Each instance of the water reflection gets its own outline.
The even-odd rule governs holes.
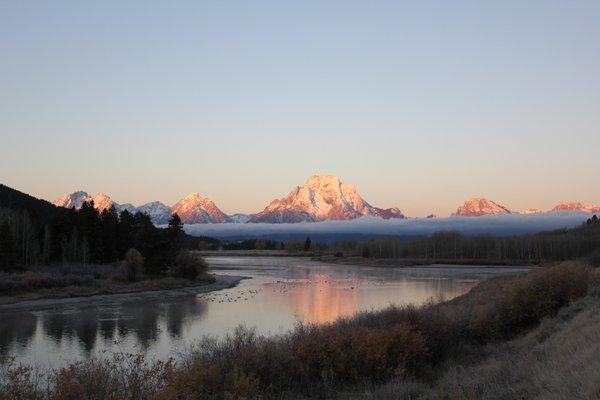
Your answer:
[[[287,330],[297,321],[324,323],[361,311],[382,308],[392,304],[421,303],[432,298],[451,298],[466,292],[479,280],[491,275],[516,272],[520,270],[464,268],[449,267],[437,269],[429,268],[390,269],[329,265],[299,259],[281,258],[213,258],[208,261],[216,273],[253,277],[235,288],[199,296],[173,297],[149,301],[118,301],[102,300],[92,306],[72,304],[23,312],[2,311],[0,322],[0,355],[11,356],[22,362],[57,367],[69,362],[108,352],[146,352],[152,357],[165,358],[173,355],[204,335],[222,336],[240,324],[255,327],[261,333],[275,333]]]

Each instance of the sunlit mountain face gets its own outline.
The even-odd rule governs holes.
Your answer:
[[[585,205],[579,202],[564,202],[555,206],[551,211],[556,212],[574,211],[594,213],[596,212],[600,212],[600,206],[594,205]]]
[[[197,193],[192,193],[182,199],[171,207],[171,213],[175,213],[179,215],[183,223],[189,224],[200,223],[222,223],[229,222],[229,217],[219,209],[211,199],[203,197]]]
[[[488,199],[482,198],[472,198],[467,200],[459,207],[454,215],[459,216],[478,216],[487,215],[508,214],[512,213],[507,208],[496,203]]]
[[[336,176],[316,174],[310,177],[306,183],[293,189],[288,196],[273,201],[261,212],[252,216],[249,222],[280,223],[315,222],[329,220],[351,220],[366,216],[380,217],[384,219],[396,218],[400,219],[405,218],[399,208],[380,209],[369,204],[360,196],[354,186],[343,182]]]

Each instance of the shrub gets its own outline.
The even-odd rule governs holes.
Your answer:
[[[600,267],[600,249],[596,249],[588,255],[585,259],[589,265],[595,268],[596,268]]]
[[[21,282],[31,288],[37,288],[42,287],[44,283],[44,279],[40,274],[35,272],[27,271],[21,277]]]
[[[53,400],[71,399],[102,400],[138,399],[155,398],[162,388],[167,378],[172,372],[173,364],[172,360],[163,361],[147,362],[143,355],[117,353],[110,358],[96,358],[72,364],[55,372],[53,378],[56,384],[51,388],[49,398]]]
[[[180,277],[191,280],[195,280],[198,276],[206,273],[208,269],[208,266],[204,259],[201,256],[193,254],[190,252],[184,251],[179,254],[176,259],[174,268],[172,270],[172,276]]]
[[[144,264],[144,258],[138,250],[132,248],[127,251],[123,264],[124,271],[128,281],[133,282],[137,281],[140,277]]]
[[[487,303],[479,305],[474,308],[474,316],[470,324],[470,334],[474,339],[482,340],[511,338],[516,333],[530,327],[545,318],[551,318],[555,316],[559,309],[569,304],[574,300],[585,295],[592,281],[591,271],[580,264],[572,262],[566,262],[555,266],[543,268],[523,276],[513,278],[499,294],[496,299],[488,299]]]

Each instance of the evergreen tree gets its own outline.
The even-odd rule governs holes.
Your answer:
[[[168,223],[167,233],[168,237],[169,253],[169,263],[171,264],[175,259],[177,257],[183,246],[183,238],[184,234],[183,225],[181,220],[177,213],[174,213],[171,217]]]
[[[134,247],[139,250],[145,259],[144,268],[146,274],[151,275],[159,275],[164,273],[172,262],[174,256],[171,245],[171,232],[156,228],[152,223],[150,217],[145,214],[137,212],[135,216],[135,232]]]
[[[305,241],[304,247],[304,251],[309,251],[311,248],[311,241],[310,237],[307,237]]]
[[[134,246],[135,227],[136,221],[134,215],[125,209],[120,215],[119,220],[117,231],[117,250],[119,259],[123,259],[127,251]]]
[[[103,246],[103,251],[100,258],[100,262],[115,262],[118,258],[117,243],[117,239],[119,219],[117,212],[114,206],[111,207],[102,211],[99,216],[100,220],[101,237]]]
[[[179,235],[184,232],[183,229],[183,224],[180,217],[179,217],[177,213],[174,213],[169,220],[168,224],[168,228],[171,233],[172,234],[176,236]]]
[[[104,250],[102,240],[102,234],[98,209],[94,208],[94,201],[84,202],[78,213],[77,211],[79,229],[82,236],[82,243],[86,243],[84,262],[101,262],[102,260]]]
[[[16,266],[17,262],[17,249],[15,241],[8,221],[4,221],[0,226],[0,270],[4,270],[4,271],[12,269]]]

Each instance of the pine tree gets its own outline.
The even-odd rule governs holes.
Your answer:
[[[113,262],[118,259],[117,244],[117,237],[119,218],[114,205],[109,208],[104,210],[100,214],[100,224],[102,235],[103,253],[102,251],[100,262]]]
[[[84,262],[98,262],[102,261],[103,248],[101,227],[100,222],[99,213],[94,206],[94,201],[84,202],[78,212],[77,212],[80,231],[82,238],[82,243],[86,243]]]
[[[117,250],[119,259],[123,259],[127,251],[134,246],[135,232],[135,223],[136,223],[134,215],[125,209],[120,215],[118,227],[117,232]]]
[[[177,213],[174,213],[169,220],[168,224],[168,228],[171,233],[175,236],[176,236],[184,232],[183,229],[183,224],[180,217],[179,217]]]
[[[9,225],[7,221],[3,221],[5,222],[0,225],[0,270],[4,270],[4,271],[12,269],[16,266],[17,262],[17,249],[15,241]]]
[[[305,241],[304,247],[304,251],[309,251],[311,248],[311,241],[310,237],[307,237]]]
[[[180,218],[176,212],[171,217],[168,223],[167,234],[168,238],[169,252],[169,263],[173,262],[178,255],[182,248],[184,232],[183,228],[183,224]]]

